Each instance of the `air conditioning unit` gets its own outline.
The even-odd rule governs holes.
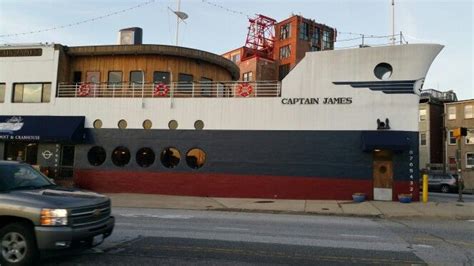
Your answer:
[[[142,44],[142,29],[138,27],[133,27],[131,28],[121,29],[119,32],[119,44],[122,45],[138,45]]]

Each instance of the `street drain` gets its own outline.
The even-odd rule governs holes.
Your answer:
[[[326,210],[326,211],[330,209],[326,208],[322,208],[322,210]]]
[[[274,203],[274,201],[268,201],[262,200],[264,201],[256,201],[253,203]]]

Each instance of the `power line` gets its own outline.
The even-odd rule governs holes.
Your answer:
[[[157,0],[152,0],[124,9],[114,12],[105,14],[105,15],[100,16],[81,21],[76,22],[62,25],[54,27],[32,31],[10,34],[6,34],[0,35],[0,38],[8,37],[12,37],[26,35],[39,33],[51,31],[75,26],[95,21],[99,20],[119,14],[148,5],[156,1]]]
[[[211,2],[207,0],[202,0],[202,4],[203,3],[219,8],[228,12],[240,15],[246,16],[248,18],[252,17],[252,16],[241,11],[239,11],[225,7],[221,5]]]

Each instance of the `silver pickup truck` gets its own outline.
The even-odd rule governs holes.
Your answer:
[[[28,265],[34,263],[39,257],[41,252],[69,248],[78,244],[90,246],[94,246],[99,244],[112,233],[115,221],[111,213],[111,201],[106,197],[96,193],[58,187],[46,177],[30,166],[22,163],[6,161],[0,161],[0,265]]]

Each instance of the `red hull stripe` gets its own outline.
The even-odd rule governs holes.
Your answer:
[[[178,173],[115,171],[75,170],[75,184],[82,188],[105,193],[137,193],[215,197],[258,198],[304,199],[351,200],[352,194],[358,192],[365,193],[370,200],[373,196],[373,187],[372,180],[343,179],[337,178],[281,176],[245,175],[206,173],[196,173],[184,172]],[[409,193],[409,182],[394,182],[394,195],[401,193]]]

